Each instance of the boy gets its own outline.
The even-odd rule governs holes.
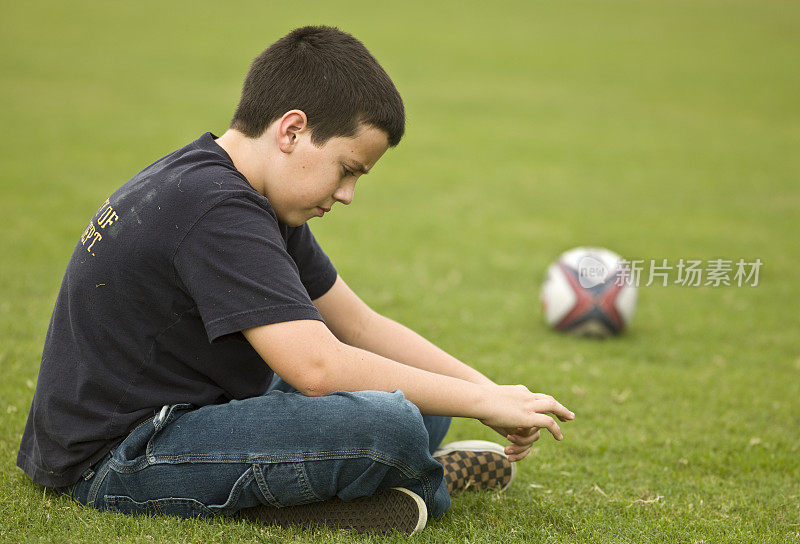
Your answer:
[[[331,27],[304,27],[286,35],[257,57],[250,68],[230,129],[218,138],[210,133],[148,166],[111,195],[87,226],[69,262],[47,334],[37,387],[16,463],[35,481],[65,493],[86,506],[123,512],[186,516],[238,514],[272,523],[325,524],[362,530],[414,532],[424,527],[428,514],[439,517],[450,505],[449,493],[465,487],[508,487],[515,462],[525,457],[543,427],[561,440],[559,426],[548,412],[565,421],[575,416],[550,396],[532,393],[523,386],[499,386],[408,329],[372,311],[347,286],[315,240],[306,222],[352,200],[356,183],[404,133],[404,105],[390,78],[358,40]],[[484,442],[456,443],[436,451],[453,416],[477,418],[512,442],[506,447]]]

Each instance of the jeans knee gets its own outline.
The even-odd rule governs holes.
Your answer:
[[[374,444],[377,448],[391,455],[401,455],[421,448],[428,449],[428,433],[419,409],[406,398],[400,390],[392,392],[366,391],[350,393],[355,404],[351,424],[357,434],[363,439]]]

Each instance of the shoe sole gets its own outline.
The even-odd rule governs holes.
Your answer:
[[[346,502],[337,498],[301,505],[279,508],[267,505],[244,509],[238,512],[238,517],[262,523],[284,527],[299,526],[309,528],[321,527],[350,530],[360,533],[388,534],[395,531],[409,535],[419,532],[425,527],[427,520],[427,508],[421,497],[406,488],[390,488],[375,495]]]
[[[480,440],[465,440],[450,443],[436,450],[433,455],[434,458],[452,453],[458,451],[487,452],[496,453],[507,459],[508,455],[504,452],[504,448],[502,445],[492,442]],[[517,470],[516,463],[510,463],[511,467],[511,475],[508,482],[498,490],[501,492],[507,490],[515,479]]]

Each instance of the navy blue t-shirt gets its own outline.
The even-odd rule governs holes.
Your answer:
[[[88,468],[128,435],[137,424],[154,415],[162,405],[187,402],[201,407],[264,394],[273,373],[239,331],[250,327],[302,319],[323,319],[311,301],[328,291],[338,275],[306,224],[293,228],[280,223],[268,200],[254,190],[209,132],[194,142],[170,154],[141,171],[105,201],[82,234],[67,267],[47,332],[36,390],[16,463],[38,484],[55,487],[70,485]]]

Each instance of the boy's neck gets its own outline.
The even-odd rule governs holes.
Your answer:
[[[237,170],[243,174],[253,188],[261,195],[265,195],[263,168],[263,162],[255,159],[262,159],[261,138],[253,139],[234,129],[231,128],[214,141],[228,154]]]

